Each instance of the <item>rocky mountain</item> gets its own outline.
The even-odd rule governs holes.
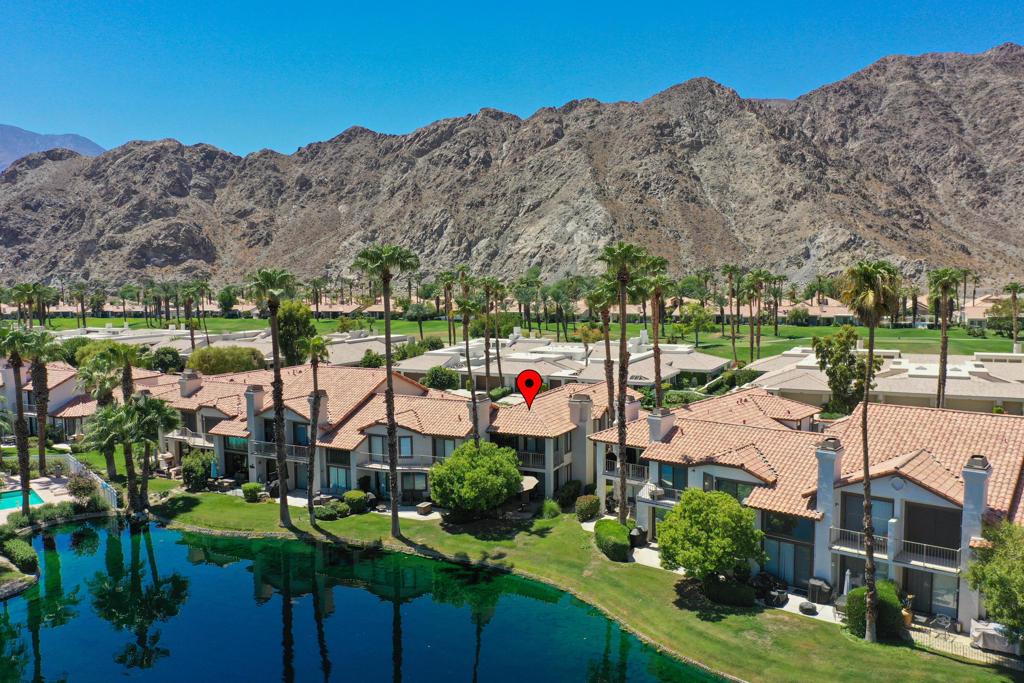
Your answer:
[[[70,149],[86,156],[95,156],[103,153],[104,149],[92,141],[82,136],[74,134],[40,134],[17,127],[8,125],[0,124],[0,172],[14,161],[28,154],[59,148]]]
[[[115,282],[151,277],[204,275],[219,281],[235,280],[258,265],[284,265],[302,275],[345,272],[358,248],[375,241],[399,242],[417,250],[427,272],[464,262],[477,270],[512,276],[535,264],[550,276],[600,270],[594,259],[603,245],[620,238],[642,243],[683,269],[733,262],[785,271],[795,277],[834,271],[865,255],[893,258],[912,277],[933,264],[969,265],[991,281],[1022,270],[1024,239],[1024,47],[1010,43],[982,53],[888,57],[849,77],[790,101],[746,99],[705,77],[688,81],[640,102],[575,101],[523,118],[494,110],[436,122],[406,135],[385,135],[356,127],[287,155],[265,150],[241,158],[206,144],[186,146],[172,140],[129,143],[90,159],[65,149],[36,153],[16,161],[0,177],[0,280],[80,275]]]

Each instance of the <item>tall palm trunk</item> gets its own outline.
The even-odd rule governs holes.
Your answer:
[[[471,404],[471,409],[473,424],[472,426],[474,443],[478,449],[480,443],[478,412],[475,387],[470,359],[470,351],[468,331],[469,321],[469,317],[468,313],[463,313],[463,335],[465,347],[465,353],[468,382]]]
[[[123,446],[129,509],[136,513],[142,510],[134,461],[132,442],[130,438],[124,441]],[[121,375],[121,382],[122,398],[124,405],[128,405],[134,395],[134,386],[133,371],[130,363],[125,363],[122,368]]]
[[[141,464],[141,475],[139,496],[140,506],[140,510],[147,510],[149,507],[148,483],[150,476],[150,466],[152,454],[151,448],[151,444],[148,440],[143,443],[143,458]]]
[[[1017,292],[1012,290],[1011,295],[1011,312],[1013,317],[1012,324],[1012,342],[1015,346],[1018,340],[1019,324],[1018,303]]]
[[[664,391],[662,384],[661,361],[661,351],[659,341],[659,325],[661,314],[660,295],[656,295],[652,300],[653,351],[655,382],[655,406],[660,409],[663,405]],[[699,329],[695,332],[699,335]]]
[[[47,472],[46,451],[49,390],[48,389],[48,375],[46,363],[33,361],[30,368],[33,390],[35,396],[38,431],[38,448],[39,474],[45,476]]]
[[[313,389],[313,398],[310,418],[306,470],[307,478],[307,509],[311,526],[316,526],[316,520],[314,510],[314,500],[315,494],[313,485],[314,481],[316,448],[320,410],[321,399],[318,382],[318,370],[319,360],[314,352],[310,357]]]
[[[749,362],[753,362],[754,358],[755,342],[754,311],[754,300],[752,296],[748,300],[748,316],[749,338]]]
[[[186,320],[187,326],[188,324],[191,349],[194,353],[195,349],[195,339],[194,326],[192,322],[192,302],[190,298],[186,298],[184,303]]]
[[[23,365],[20,355],[16,352],[10,355],[8,362],[14,377],[15,399],[15,418],[14,429],[18,461],[22,499],[22,513],[28,516],[30,512],[30,471],[28,433],[24,412],[23,381],[21,372]]]
[[[730,332],[733,361],[735,367],[738,363],[736,343],[737,328],[736,323],[736,315],[734,315],[734,309],[738,310],[739,305],[736,299],[736,294],[733,277],[731,274],[729,280],[730,297],[729,306],[730,311],[729,316]]]
[[[496,310],[494,318],[494,323],[493,328],[495,340],[495,357],[499,382],[499,386],[504,386],[504,380],[501,362],[501,354],[500,349],[501,343],[499,322],[499,318]]]
[[[761,347],[762,325],[761,317],[763,300],[760,292],[759,291],[756,298],[757,300],[757,307],[756,312],[757,316],[756,321],[756,355],[759,360],[761,356]]]
[[[273,368],[272,395],[274,414],[273,418],[278,481],[279,503],[279,525],[283,527],[290,527],[292,523],[288,507],[287,494],[288,489],[284,426],[283,382],[281,375],[278,316],[279,303],[273,297],[268,303],[272,343]]]
[[[948,343],[948,292],[942,291],[939,303],[940,311],[940,352],[938,378],[937,393],[937,408],[944,408],[945,404],[946,370],[947,365]]]
[[[391,535],[395,538],[401,538],[398,510],[399,501],[398,497],[397,442],[397,428],[396,424],[393,381],[392,371],[393,363],[391,340],[391,325],[390,306],[391,276],[388,272],[382,275],[382,286],[384,313],[386,378],[385,401],[387,421],[388,460],[389,472],[389,493],[391,501]]]
[[[484,306],[484,321],[483,319],[484,343],[485,371],[485,390],[491,390],[490,381],[491,377],[490,372],[490,335],[491,331],[490,326],[490,297],[485,295]]]
[[[620,334],[617,397],[618,401],[617,410],[617,428],[618,444],[617,463],[619,472],[618,491],[618,518],[620,523],[625,524],[628,516],[626,493],[625,455],[626,443],[626,418],[625,409],[629,359],[626,318],[628,274],[620,271],[619,278],[619,330]]]
[[[869,329],[868,349],[862,405],[861,426],[862,438],[863,492],[863,517],[865,560],[865,582],[867,587],[865,625],[865,641],[876,642],[877,594],[876,590],[874,548],[874,531],[872,519],[872,506],[869,451],[868,444],[868,406],[873,373],[875,338],[875,328],[873,324]]]
[[[614,365],[610,351],[610,310],[605,306],[601,311],[602,325],[602,331],[604,339],[605,351],[605,357],[603,363],[607,388],[607,413],[610,419],[614,421],[615,412],[614,375]]]

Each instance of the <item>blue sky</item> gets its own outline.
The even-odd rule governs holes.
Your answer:
[[[526,116],[541,108],[588,96],[607,101],[641,99],[688,78],[707,75],[749,97],[793,97],[843,77],[888,54],[945,51],[979,52],[1007,41],[1024,43],[1024,4],[1020,1],[962,2],[751,3],[580,3],[483,2],[463,3],[288,3],[302,7],[225,2],[152,2],[55,3],[18,0],[0,5],[0,121],[40,132],[77,132],[108,148],[132,139],[177,138],[187,143],[208,142],[242,155],[266,147],[288,153],[311,141],[327,139],[354,124],[389,133],[407,132],[434,120],[494,107]]]

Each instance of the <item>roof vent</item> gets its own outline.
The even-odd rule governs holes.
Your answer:
[[[989,463],[987,459],[984,455],[977,454],[970,456],[964,468],[978,470],[985,470],[989,469]]]

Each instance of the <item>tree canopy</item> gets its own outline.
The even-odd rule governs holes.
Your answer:
[[[819,367],[826,375],[831,394],[831,398],[825,407],[828,412],[847,415],[854,409],[863,396],[866,357],[856,352],[857,334],[852,326],[844,325],[836,333],[822,337],[813,337],[812,344]],[[872,375],[880,369],[883,360],[877,357],[873,360],[875,365]]]
[[[195,370],[205,375],[209,375],[249,371],[265,368],[265,361],[262,353],[257,349],[249,347],[228,346],[208,347],[197,349],[189,358],[187,367]]]
[[[305,359],[301,346],[301,340],[312,337],[317,335],[311,310],[304,303],[293,300],[287,300],[281,303],[278,314],[278,329],[280,349],[284,360],[284,365],[290,366],[302,363]]]
[[[987,528],[984,534],[988,546],[975,549],[976,559],[970,563],[967,574],[967,581],[971,587],[982,592],[985,597],[985,607],[991,619],[1003,625],[1017,636],[1024,636],[1024,529],[1007,521],[998,525]]]
[[[436,366],[429,369],[422,382],[427,387],[436,389],[449,390],[457,389],[460,383],[459,374],[452,369],[441,366]]]
[[[514,451],[486,441],[476,444],[472,441],[467,441],[455,449],[451,455],[431,467],[430,474],[431,497],[441,507],[451,510],[455,515],[465,517],[477,517],[495,508],[519,491],[522,477],[518,469],[518,460]]]

